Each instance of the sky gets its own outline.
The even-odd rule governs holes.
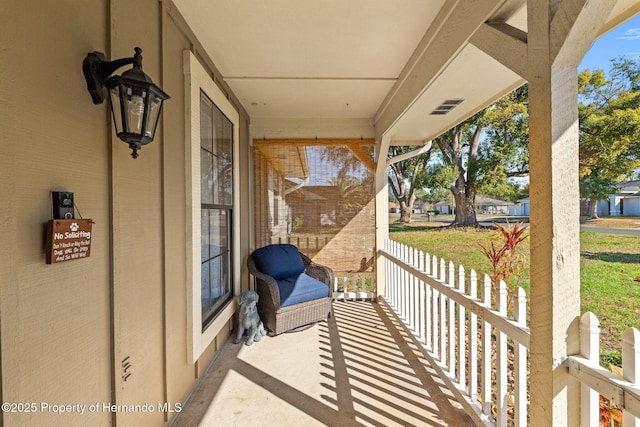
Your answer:
[[[631,59],[640,60],[640,15],[638,15],[628,21],[605,34],[593,43],[590,49],[586,54],[578,68],[578,71],[589,69],[603,69],[607,75],[611,64],[611,59],[616,59],[620,57],[627,59]],[[514,181],[523,184],[528,183],[528,177],[526,178],[514,179]]]
[[[627,59],[640,59],[640,15],[635,17],[610,31],[594,42],[578,68],[579,72],[585,69],[603,69],[606,73],[611,65],[610,60],[620,57]]]

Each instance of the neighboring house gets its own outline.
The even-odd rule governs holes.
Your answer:
[[[530,200],[527,196],[527,198],[519,199],[515,205],[509,206],[509,216],[530,216]]]
[[[444,201],[440,201],[442,202],[438,202],[434,205],[434,209],[440,213],[441,214],[450,214],[454,211],[453,210],[451,206],[448,202]]]
[[[481,214],[495,214],[510,215],[510,208],[514,205],[512,202],[504,201],[482,196],[477,196],[476,198],[475,205],[476,213]],[[441,214],[451,214],[454,212],[454,208],[446,201],[442,201],[434,204],[434,209]]]
[[[511,206],[514,206],[514,203],[482,196],[477,196],[475,202],[476,212],[482,214],[498,214],[509,215],[510,210],[509,210]]]
[[[598,216],[640,216],[640,180],[633,180],[617,184],[618,191],[610,195],[608,200],[598,200],[596,207]],[[588,199],[581,199],[581,213],[586,214],[588,207]]]
[[[336,188],[332,186],[313,186],[311,187],[301,187],[287,195],[286,199],[291,209],[292,217],[295,223],[300,225],[293,231],[304,231],[313,230],[325,225],[334,225],[336,222],[336,200],[338,196],[338,192]]]
[[[608,214],[612,216],[640,216],[640,180],[635,180],[633,181],[629,181],[618,184],[618,193],[610,195],[609,202],[605,201],[597,207],[608,207]],[[604,212],[602,215],[606,215]]]

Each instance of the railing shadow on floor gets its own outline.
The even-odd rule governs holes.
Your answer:
[[[305,331],[265,338],[251,347],[226,343],[214,361],[202,376],[188,401],[170,425],[175,426],[285,425],[370,426],[386,427],[394,425],[437,426],[447,425],[456,426],[475,425],[425,359],[420,348],[385,303],[361,301],[335,301],[333,317]]]

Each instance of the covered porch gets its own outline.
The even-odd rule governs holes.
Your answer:
[[[192,394],[171,426],[184,427],[215,425],[234,426],[260,425],[265,426],[402,426],[471,426],[475,424],[432,368],[421,347],[386,303],[363,301],[335,301],[333,317],[304,331],[264,338],[250,347],[228,341],[214,362],[202,376]]]
[[[603,384],[631,409],[631,415],[640,413],[635,386],[602,379],[604,373],[584,368],[598,346],[581,344],[580,310],[577,87],[576,67],[594,39],[640,12],[640,0],[330,0],[301,2],[297,0],[99,0],[64,2],[1,2],[0,47],[7,59],[0,67],[0,117],[3,121],[0,185],[8,198],[0,227],[0,391],[3,401],[80,405],[108,410],[60,414],[43,411],[11,411],[0,414],[0,426],[140,426],[212,424],[246,424],[256,417],[290,417],[301,424],[436,425],[491,421],[490,385],[481,394],[459,377],[453,336],[465,336],[450,327],[463,306],[472,312],[527,348],[532,376],[530,405],[519,412],[519,423],[546,426],[577,426],[593,412],[594,390],[580,391],[582,384]],[[531,281],[529,329],[501,319],[498,309],[481,306],[474,295],[462,298],[455,275],[426,272],[417,255],[406,249],[404,257],[386,247],[389,231],[387,172],[390,146],[414,147],[416,155],[441,134],[526,82],[529,86]],[[378,302],[336,301],[336,317],[302,333],[279,336],[247,347],[227,344],[236,323],[237,296],[254,285],[246,267],[247,256],[260,245],[296,236],[303,249],[325,253],[330,262],[353,248],[353,239],[365,226],[369,234],[349,271],[373,273],[376,287],[368,290]],[[92,105],[82,73],[82,59],[90,52],[101,51],[112,61],[128,56],[137,45],[144,50],[145,71],[171,97],[163,106],[154,140],[135,161],[116,134],[107,105]],[[93,220],[91,257],[53,265],[45,263],[45,226],[52,218],[51,191],[75,192],[74,208]],[[357,205],[337,210],[337,183],[312,182],[314,158],[300,147],[345,147],[362,165],[358,184],[372,190]],[[335,290],[348,300],[359,295],[354,274]],[[308,225],[330,226],[336,233],[321,239],[307,232]],[[495,413],[498,425],[506,425],[506,403]],[[112,411],[111,406],[136,409],[151,404],[154,411]],[[439,317],[430,319],[421,307],[430,303]],[[257,182],[265,184],[264,198],[256,195]],[[314,202],[314,210],[302,211],[304,201]],[[344,225],[363,227],[343,234]],[[482,405],[475,413],[469,403]]]

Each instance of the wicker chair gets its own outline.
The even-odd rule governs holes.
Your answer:
[[[298,251],[295,246],[286,244],[273,244],[253,251],[248,257],[247,264],[249,271],[255,278],[256,290],[259,295],[258,311],[264,325],[269,331],[272,336],[324,320],[331,316],[332,310],[332,289],[335,275],[330,268],[313,263],[308,257]]]

